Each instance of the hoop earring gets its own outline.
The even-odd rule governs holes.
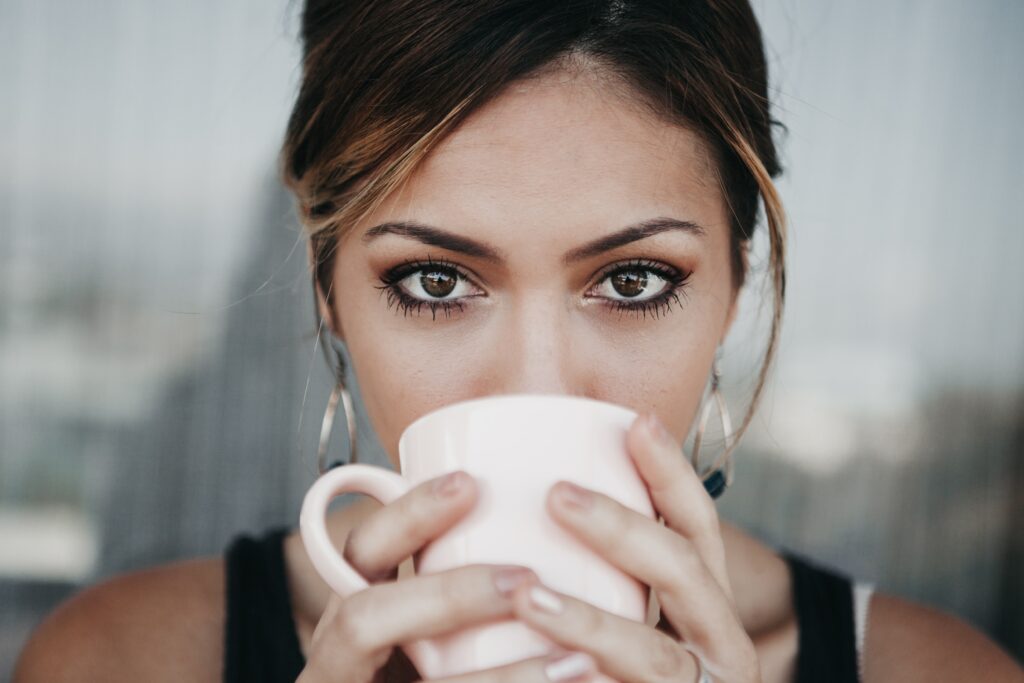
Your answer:
[[[339,380],[332,391],[327,406],[322,423],[317,457],[318,471],[322,474],[334,468],[345,464],[345,460],[338,460],[327,464],[327,453],[339,398],[341,399],[346,417],[347,426],[349,434],[349,450],[351,463],[357,462],[356,435],[356,422],[351,397],[343,382]]]
[[[732,441],[732,426],[728,410],[720,390],[720,374],[717,355],[712,364],[711,396],[703,407],[697,431],[694,438],[694,444],[691,456],[691,463],[701,479],[707,492],[713,499],[718,498],[733,481],[733,463],[730,456],[735,445]],[[725,447],[709,468],[701,472],[700,467],[700,451],[704,433],[713,402],[718,408],[724,436]]]

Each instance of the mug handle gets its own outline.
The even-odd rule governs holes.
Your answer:
[[[338,552],[331,541],[326,528],[326,511],[332,499],[343,493],[356,492],[367,494],[384,504],[388,504],[407,492],[413,486],[404,477],[389,470],[364,464],[347,464],[322,474],[306,493],[300,513],[300,532],[305,549],[314,567],[330,588],[344,598],[366,588],[370,585]],[[442,653],[431,639],[422,639],[401,645],[421,676],[427,679],[439,677]]]
[[[331,500],[341,494],[351,492],[364,493],[387,505],[408,491],[411,487],[407,480],[397,473],[379,467],[362,464],[350,464],[335,468],[321,475],[306,493],[300,513],[300,531],[305,548],[315,568],[332,590],[345,597],[370,586],[367,580],[350,565],[335,548],[328,534],[326,523],[326,513]]]

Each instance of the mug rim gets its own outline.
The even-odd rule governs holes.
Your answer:
[[[412,421],[402,432],[399,439],[399,445],[411,431],[421,423],[442,413],[464,409],[471,404],[476,405],[495,402],[518,402],[526,400],[535,401],[539,400],[567,404],[586,404],[619,413],[630,414],[635,418],[639,413],[627,406],[585,396],[569,394],[522,392],[494,394],[463,400],[443,405],[424,414]]]

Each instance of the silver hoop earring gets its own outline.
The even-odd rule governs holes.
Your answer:
[[[356,422],[351,397],[343,382],[339,380],[332,391],[324,415],[320,435],[317,460],[319,473],[322,474],[334,468],[345,464],[345,460],[337,460],[329,464],[327,462],[327,453],[338,402],[340,397],[344,409],[349,436],[350,463],[357,463],[356,434]]]
[[[691,462],[711,498],[718,498],[733,481],[733,464],[730,456],[735,444],[732,441],[732,425],[728,410],[720,390],[721,375],[716,356],[712,365],[711,396],[703,407],[694,440]],[[709,468],[702,472],[700,468],[700,451],[704,433],[713,403],[718,407],[724,437],[725,447]]]

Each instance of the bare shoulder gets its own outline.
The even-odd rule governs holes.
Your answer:
[[[996,683],[1024,683],[1024,669],[1007,653],[980,631],[965,621],[940,610],[891,595],[876,592],[871,598],[864,648],[864,679],[866,683],[886,683],[892,681],[926,681],[930,682],[980,680]]]
[[[995,683],[1024,683],[1024,669],[1006,652],[979,630],[964,620],[935,608],[892,595],[875,591],[870,601],[863,656],[865,683],[928,682],[983,680]],[[721,527],[728,564],[729,576],[744,626],[754,640],[766,680],[792,680],[798,648],[798,628],[793,602],[792,581],[786,560],[775,549],[743,530],[722,520]]]
[[[60,605],[37,627],[21,654],[15,668],[14,682],[21,683],[101,680],[105,681],[220,680],[223,655],[222,637],[224,621],[224,562],[218,558],[199,558],[117,576],[82,590]]]

